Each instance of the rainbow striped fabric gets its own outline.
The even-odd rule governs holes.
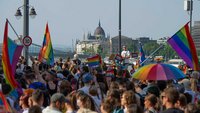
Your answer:
[[[198,70],[199,68],[199,63],[197,54],[195,46],[189,31],[189,28],[188,23],[185,25],[177,32],[170,38],[167,41],[171,46],[177,53],[187,64],[191,68],[194,70]]]
[[[54,64],[54,56],[52,44],[49,30],[48,26],[48,22],[46,25],[46,28],[44,36],[43,44],[39,54],[39,58],[38,58],[40,62],[45,62],[45,63],[50,65],[53,66]]]
[[[16,101],[22,91],[19,85],[15,79],[14,77],[16,68],[16,65],[19,59],[19,57],[21,54],[23,47],[24,46],[18,45],[15,43],[9,38],[8,37],[8,20],[6,20],[5,28],[4,33],[4,37],[2,51],[2,63],[4,75],[6,82],[6,83],[10,85],[12,89],[10,93],[9,92],[9,96],[13,97]],[[9,112],[9,107],[6,103],[7,101],[3,98],[4,96],[1,92],[0,104],[3,104]]]
[[[89,62],[87,62],[89,67],[96,67],[100,65],[101,63],[101,57],[98,55],[97,55],[87,58],[87,61]]]
[[[0,90],[0,105],[3,105],[7,113],[12,113],[12,110],[9,104],[8,103],[7,99],[6,98]]]
[[[13,91],[14,90],[18,88],[19,88],[19,86],[17,82],[16,82],[14,77],[16,68],[16,65],[18,61],[19,57],[21,54],[23,47],[24,46],[18,45],[15,43],[9,38],[8,37],[8,19],[6,22],[4,34],[4,38],[2,50],[2,62],[4,74],[6,81],[6,83],[10,85]],[[14,94],[16,96],[17,93],[14,93],[12,90],[12,94]]]

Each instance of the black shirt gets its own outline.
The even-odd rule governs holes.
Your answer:
[[[183,113],[185,112],[181,110],[176,108],[171,108],[167,109],[161,112],[162,113]]]

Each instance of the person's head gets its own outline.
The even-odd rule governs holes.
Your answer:
[[[199,73],[198,71],[193,71],[191,75],[191,78],[198,79],[199,79],[200,74]]]
[[[32,94],[31,99],[32,97],[33,105],[37,105],[42,106],[44,101],[44,95],[42,91],[38,89],[36,89]]]
[[[121,92],[122,93],[125,91],[127,91],[127,86],[126,82],[122,81],[119,81],[119,89]]]
[[[184,111],[184,113],[200,113],[200,109],[198,108],[197,107],[195,104],[189,103],[186,107]]]
[[[81,68],[81,72],[84,73],[88,73],[89,71],[89,70],[88,66],[84,66]]]
[[[67,110],[70,109],[74,110],[74,109],[71,102],[69,97],[68,96],[65,100],[65,107]]]
[[[57,76],[57,75],[55,70],[50,70],[46,72],[46,77],[44,78],[48,81],[53,81]]]
[[[180,94],[179,97],[179,98],[176,104],[175,105],[176,108],[182,109],[183,108],[184,109],[187,104],[187,99],[185,95],[184,94]]]
[[[147,91],[148,94],[153,94],[158,97],[159,97],[160,93],[160,91],[158,87],[156,86],[152,86],[148,88]]]
[[[139,105],[135,104],[131,104],[127,106],[127,110],[126,113],[143,113],[143,110]]]
[[[67,96],[72,90],[70,82],[66,80],[65,80],[61,81],[61,82],[59,86],[59,92],[63,94],[65,96]]]
[[[28,113],[42,113],[42,108],[40,106],[36,105],[31,107],[30,107],[28,111]]]
[[[89,73],[87,73],[83,75],[82,80],[84,84],[91,84],[93,81],[93,75]]]
[[[184,94],[186,98],[187,102],[187,104],[188,104],[192,102],[192,95],[187,92],[185,93]]]
[[[25,89],[23,93],[20,97],[19,102],[19,106],[23,109],[31,106],[28,105],[31,105],[31,101],[30,103],[31,99],[31,96],[34,91],[33,89],[26,89],[26,91]]]
[[[4,95],[8,95],[12,89],[10,85],[8,84],[2,84],[1,88],[2,86],[1,90],[2,88],[2,92]]]
[[[126,50],[127,49],[126,46],[123,46],[123,50]]]
[[[111,89],[107,91],[107,98],[109,101],[113,106],[118,106],[119,105],[121,101],[120,98],[121,98],[120,91],[117,89]]]
[[[35,74],[33,73],[28,73],[24,75],[24,77],[26,81],[27,84],[31,84],[36,78],[35,79]]]
[[[97,96],[98,94],[97,87],[95,85],[91,85],[89,89],[89,94],[92,96]]]
[[[162,99],[163,105],[167,107],[167,106],[171,104],[173,107],[178,100],[179,98],[179,93],[177,89],[173,87],[170,87],[165,89],[163,94],[162,95]]]
[[[93,110],[95,110],[95,105],[93,99],[88,95],[82,91],[78,91],[80,92],[77,92],[76,99],[77,97],[77,104],[79,108],[83,108]]]
[[[114,107],[108,100],[103,100],[105,101],[102,101],[100,108],[101,113],[113,113]]]
[[[133,91],[126,91],[122,94],[121,99],[121,105],[123,106],[127,106],[131,104],[137,104],[137,102],[135,94]]]
[[[74,91],[72,92],[71,93],[67,95],[65,104],[66,110],[69,106],[70,108],[71,109],[77,111],[78,108],[77,103],[76,93],[78,92]]]
[[[147,108],[148,109],[152,107],[155,107],[157,102],[157,98],[154,94],[150,94],[146,96],[145,99],[144,104],[146,109]]]
[[[109,89],[119,89],[119,85],[116,81],[112,81],[110,84]]]
[[[65,105],[65,98],[63,94],[60,93],[56,93],[52,95],[51,100],[51,105],[50,106],[54,107],[60,110],[61,111],[64,109]]]
[[[198,85],[198,79],[191,78],[190,80],[191,84],[191,87],[192,91],[197,92],[198,92],[197,83]]]

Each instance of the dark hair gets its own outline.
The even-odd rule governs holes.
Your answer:
[[[60,93],[61,93],[65,96],[67,96],[72,90],[72,88],[70,82],[66,80],[64,80],[60,83],[59,90],[60,88]]]
[[[28,80],[34,80],[35,78],[35,74],[33,73],[28,73],[24,75],[25,79]]]
[[[127,106],[127,113],[143,113],[143,109],[139,106],[136,104],[131,104]]]
[[[108,113],[113,113],[114,108],[113,104],[110,103],[108,99],[107,101],[106,99],[102,101],[101,106],[105,112],[106,111]]]
[[[146,96],[145,99],[145,100],[149,100],[152,106],[155,106],[157,102],[157,98],[154,94],[150,94]]]
[[[188,103],[192,102],[192,95],[188,93],[184,93],[185,96],[187,100],[187,104],[190,104]]]
[[[2,93],[5,95],[9,94],[12,89],[10,85],[8,84],[2,84]]]
[[[84,72],[89,72],[89,70],[88,66],[83,66],[82,69]]]
[[[200,113],[200,109],[194,104],[190,103],[186,106],[184,113]]]
[[[180,104],[180,106],[181,106],[185,107],[187,104],[187,99],[185,95],[184,94],[180,94],[179,96],[179,100],[178,100]]]
[[[134,92],[130,90],[131,91],[126,91],[121,95],[125,97],[124,98],[126,102],[127,105],[134,104],[138,103],[137,102],[136,97]]]
[[[179,94],[178,90],[172,87],[170,87],[164,90],[165,94],[165,95],[168,99],[168,103],[169,102],[173,104],[175,104],[179,98]]]
[[[39,102],[43,97],[44,99],[44,95],[43,92],[39,89],[37,89],[33,92],[32,97],[33,101]]]
[[[30,107],[28,111],[28,113],[42,113],[42,110],[40,106],[36,105],[35,105],[31,107]]]

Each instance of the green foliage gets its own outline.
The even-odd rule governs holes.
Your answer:
[[[159,48],[160,45],[156,43],[152,43],[154,42],[150,43],[145,43],[147,44],[143,45],[143,49],[146,56],[147,55],[148,56],[158,48]],[[156,53],[155,55],[157,55]]]
[[[171,48],[171,45],[170,47],[167,43],[165,46],[164,44],[164,47],[157,51],[153,56],[163,56],[164,59],[167,60],[174,58],[176,58],[178,56],[175,51]],[[156,49],[160,47],[162,45],[160,45],[156,43],[148,43],[144,45],[143,44],[143,49],[145,53],[146,56],[148,56],[153,53]]]

